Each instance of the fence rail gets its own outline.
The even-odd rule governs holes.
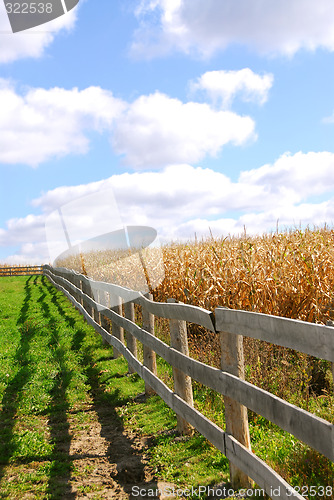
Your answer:
[[[54,269],[44,265],[44,273],[56,287],[66,295],[107,343],[114,347],[114,354],[123,355],[132,371],[136,371],[145,381],[147,392],[155,391],[178,416],[178,428],[185,433],[191,424],[229,459],[232,486],[236,487],[249,486],[254,480],[270,496],[274,488],[280,491],[279,499],[303,498],[279,475],[251,451],[249,443],[247,408],[263,416],[330,459],[334,461],[334,426],[329,422],[283,400],[245,381],[240,369],[243,359],[240,347],[243,335],[294,348],[334,362],[334,328],[260,314],[217,308],[215,314],[199,307],[177,303],[156,303],[139,293],[113,284],[98,282],[63,268]],[[222,370],[207,365],[192,358],[187,354],[186,321],[201,325],[220,335],[222,348]],[[224,396],[226,417],[226,432],[192,407],[191,378],[213,389]],[[173,366],[174,380],[174,393],[157,377],[154,360],[156,353]],[[154,316],[170,319],[171,347],[157,338],[154,334]],[[143,328],[134,323],[134,316],[129,305],[134,303],[141,305],[143,313]],[[126,304],[124,317],[120,301],[118,307],[108,308],[108,299],[117,295]],[[144,363],[140,363],[136,356],[136,340],[144,345]],[[124,331],[127,331],[127,347],[124,340]],[[111,321],[111,334],[107,323],[106,318]],[[313,338],[313,352],[310,351]]]
[[[39,275],[43,274],[43,266],[15,266],[11,267],[0,267],[0,277],[3,276],[22,276]]]

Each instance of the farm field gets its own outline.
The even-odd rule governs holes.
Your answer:
[[[41,266],[19,265],[10,265],[3,263],[5,264],[0,264],[0,277],[3,276],[14,276],[40,274],[42,274],[42,271]]]
[[[221,306],[247,310],[313,322],[325,322],[329,319],[334,319],[334,230],[326,226],[321,228],[293,229],[280,233],[270,233],[259,236],[248,236],[246,233],[237,237],[227,237],[219,239],[210,238],[188,243],[174,243],[163,245],[162,250],[165,279],[153,292],[156,301],[163,301],[169,297],[212,310],[216,307]],[[124,249],[121,254],[109,251],[93,252],[60,260],[56,264],[86,274],[95,279],[116,283],[118,268],[126,286],[126,263],[121,267],[123,261],[118,259],[126,255]],[[154,267],[155,252],[153,247],[150,253],[144,254],[145,258],[151,259]],[[128,271],[132,273],[136,265],[130,259]]]
[[[238,237],[219,239],[212,238],[194,243],[164,245],[162,249],[165,278],[153,292],[154,301],[164,302],[171,297],[185,303],[199,306],[212,311],[219,306],[256,312],[323,324],[334,319],[334,230],[326,227],[302,230],[298,229],[252,237],[245,234]],[[333,389],[333,378],[330,364],[309,356],[245,337],[244,345],[247,380],[289,401],[307,409],[311,395],[327,399],[330,406]],[[137,267],[125,264],[123,269],[117,272],[116,264],[120,267],[119,262],[107,264],[115,259],[107,252],[94,252],[61,261],[57,264],[86,274],[86,268],[93,279],[128,285],[127,277]],[[220,369],[220,348],[218,336],[192,325],[189,329],[189,338],[192,356]],[[155,252],[153,248],[150,254],[145,254],[146,259],[151,259],[153,268],[155,260]],[[117,281],[121,273],[123,282]]]

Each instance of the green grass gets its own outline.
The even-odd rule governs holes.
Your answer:
[[[144,391],[144,383],[137,374],[129,375],[127,364],[123,358],[113,359],[111,348],[102,344],[101,339],[61,293],[56,290],[44,276],[33,277],[4,277],[0,279],[0,498],[25,498],[61,499],[67,494],[72,479],[92,472],[88,465],[86,471],[78,471],[69,454],[71,439],[70,424],[78,433],[87,431],[92,423],[88,409],[96,409],[102,406],[112,408],[116,424],[147,438],[147,457],[156,477],[184,488],[218,484],[229,481],[228,460],[196,431],[192,437],[181,439],[175,434],[176,416],[157,395],[147,399],[135,398]],[[333,464],[263,418],[249,412],[250,433],[253,451],[274,468],[295,486],[333,486],[334,468]],[[224,429],[225,424],[222,397],[194,382],[194,399],[196,408]],[[333,397],[309,399],[309,410],[328,420],[333,420]],[[172,369],[158,356],[158,372],[168,386],[172,387]],[[82,494],[96,494],[96,498],[100,498],[96,485],[81,485]]]
[[[20,498],[29,492],[39,498],[62,498],[73,473],[73,464],[68,454],[71,437],[69,433],[69,414],[79,430],[90,423],[85,422],[86,415],[85,410],[103,403],[112,406],[124,404],[144,389],[144,384],[137,376],[126,377],[127,366],[124,360],[113,360],[111,348],[103,345],[101,339],[87,324],[66,298],[53,287],[45,277],[5,277],[0,279],[0,498]]]

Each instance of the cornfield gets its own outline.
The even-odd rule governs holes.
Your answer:
[[[334,230],[326,226],[322,228],[295,229],[258,236],[249,236],[245,233],[238,237],[213,238],[189,243],[172,243],[162,247],[165,275],[164,281],[153,291],[154,300],[163,302],[172,297],[182,302],[203,307],[212,311],[220,306],[257,312],[324,324],[334,317]],[[322,396],[330,391],[332,385],[330,364],[303,354],[245,337],[244,342],[246,374],[248,380],[285,398],[297,391],[304,403],[312,392]],[[218,367],[221,358],[218,336],[193,325],[189,325],[189,337],[192,356]],[[102,253],[96,252],[57,264],[83,272],[89,267],[91,277],[112,282],[116,266],[108,262],[108,251]],[[130,269],[123,269],[123,285],[127,286],[127,278],[131,273]]]
[[[166,280],[155,292],[156,300],[164,300],[168,296],[172,296],[184,302],[195,304],[211,310],[219,306],[258,312],[312,322],[323,323],[334,317],[334,231],[325,228],[316,230],[298,230],[253,237],[245,235],[238,238],[211,239],[194,244],[165,246],[163,250],[166,269]]]
[[[26,271],[32,271],[38,269],[40,269],[40,266],[30,265],[29,264],[25,265],[15,265],[4,263],[0,263],[0,276],[10,276],[21,275]]]

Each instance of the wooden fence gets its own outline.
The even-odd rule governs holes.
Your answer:
[[[243,365],[242,336],[248,336],[300,351],[327,360],[334,361],[334,328],[295,320],[224,308],[216,308],[215,314],[199,307],[178,303],[172,299],[165,303],[152,302],[151,298],[117,285],[95,281],[67,269],[44,266],[44,273],[56,287],[66,295],[107,343],[114,347],[114,356],[123,355],[128,362],[130,371],[138,373],[145,382],[146,393],[156,392],[178,416],[178,429],[186,434],[192,425],[226,456],[230,463],[231,484],[235,488],[252,486],[254,481],[270,496],[276,491],[275,498],[305,498],[296,491],[278,474],[251,451],[248,427],[247,408],[266,418],[332,460],[334,460],[334,427],[331,423],[308,412],[244,380]],[[198,324],[220,335],[222,351],[221,370],[207,365],[189,357],[186,322]],[[224,395],[226,430],[222,430],[193,407],[191,378]],[[157,353],[173,367],[174,383],[174,393],[157,376],[155,358]],[[171,342],[170,346],[154,336],[154,316],[169,319]],[[143,327],[139,327],[134,321],[134,302],[142,307]],[[137,340],[144,345],[144,359],[142,365],[137,358]],[[107,307],[109,297],[113,297],[113,308]],[[123,338],[126,330],[126,346]],[[109,326],[108,318],[111,322],[111,334]]]
[[[11,267],[0,267],[0,277],[3,276],[21,276],[38,275],[43,274],[43,266],[15,266]]]

